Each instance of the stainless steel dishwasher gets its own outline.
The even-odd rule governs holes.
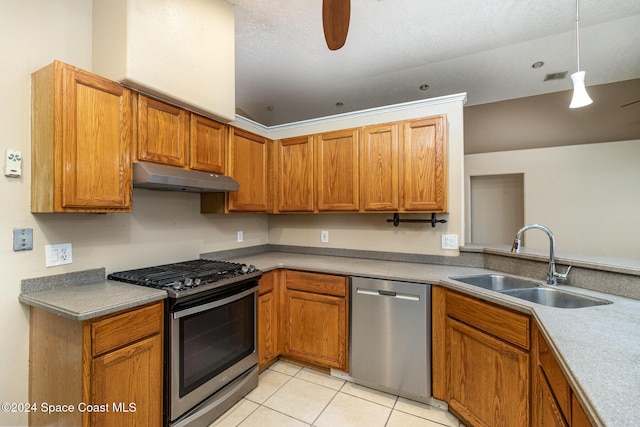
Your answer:
[[[356,383],[412,399],[427,402],[432,401],[431,390],[431,285],[357,277],[351,277],[351,327],[350,374]]]

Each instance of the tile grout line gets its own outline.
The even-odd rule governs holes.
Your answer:
[[[298,376],[301,372],[306,372],[304,367],[297,369],[293,375],[269,367],[267,370],[289,377],[271,393],[260,403],[249,399],[245,396],[243,399],[255,404],[259,405],[239,422],[236,426],[240,425],[244,422],[261,407],[276,412],[289,418],[300,422],[308,426],[313,427],[318,420],[340,393],[390,410],[390,411],[383,426],[387,426],[394,411],[416,417],[444,427],[449,427],[449,424],[444,424],[438,421],[409,412],[407,412],[397,408],[400,398],[399,396],[384,392],[383,393],[394,398],[392,407],[390,407],[375,401],[344,391],[345,386],[349,383],[355,385],[357,384],[347,380],[329,375],[328,377],[343,381],[338,389],[327,386]],[[310,384],[322,387],[335,393],[315,418],[311,424],[303,420],[277,410],[264,404],[294,378]],[[316,373],[316,371],[308,370],[308,372]],[[461,425],[458,420],[457,426]],[[318,373],[320,376],[325,374]],[[362,386],[364,389],[369,387]],[[436,410],[441,408],[434,407]],[[433,406],[428,404],[424,405]]]

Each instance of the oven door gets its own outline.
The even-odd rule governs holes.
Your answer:
[[[180,309],[171,314],[170,329],[171,343],[170,366],[170,420],[175,420],[231,382],[243,373],[257,364],[256,337],[256,306],[258,285],[248,288],[244,287],[240,293],[228,292],[203,301],[199,301],[197,305]]]

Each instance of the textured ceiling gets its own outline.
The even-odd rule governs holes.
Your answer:
[[[543,82],[545,74],[566,71],[570,74],[576,70],[575,23],[575,2],[571,0],[489,0],[485,1],[385,0],[352,0],[350,29],[345,46],[336,52],[328,50],[323,37],[320,0],[227,0],[236,8],[236,100],[238,114],[264,125],[271,126],[379,106],[464,92],[468,95],[468,106],[571,90],[570,79]],[[640,0],[580,0],[581,69],[587,70],[586,87],[640,78]],[[545,65],[537,70],[531,67],[535,61],[544,61]],[[429,84],[428,91],[418,90],[421,84]]]

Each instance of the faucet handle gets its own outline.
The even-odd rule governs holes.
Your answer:
[[[553,276],[558,279],[561,280],[567,280],[568,278],[569,273],[572,267],[573,266],[568,266],[568,267],[565,273],[561,273],[554,271]]]

